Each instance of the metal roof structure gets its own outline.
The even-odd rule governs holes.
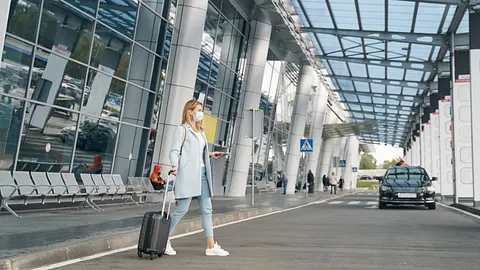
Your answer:
[[[438,73],[449,70],[448,53],[453,32],[455,44],[468,46],[469,21],[465,14],[468,10],[468,1],[464,0],[290,0],[302,24],[300,32],[307,35],[313,44],[317,59],[327,72],[341,101],[345,106],[353,122],[366,124],[370,128],[355,128],[362,143],[384,143],[405,148],[413,128],[420,117],[420,109],[426,97],[437,88]]]

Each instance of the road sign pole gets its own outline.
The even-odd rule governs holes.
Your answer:
[[[308,180],[307,169],[306,164],[307,166],[307,161],[308,153],[306,152],[304,152],[304,173],[305,185],[304,183],[305,187],[305,198],[308,198]]]
[[[251,182],[252,180],[251,187],[252,196],[251,199],[251,206],[254,207],[254,198],[255,176],[255,168],[254,164],[255,158],[255,140],[253,132],[255,128],[255,116],[253,112],[252,113],[252,155],[251,176]]]

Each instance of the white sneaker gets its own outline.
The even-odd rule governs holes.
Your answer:
[[[214,247],[209,249],[207,247],[206,252],[206,256],[228,256],[229,254],[230,253],[221,248],[221,246],[216,243],[215,243]]]
[[[176,251],[172,248],[170,240],[168,240],[164,254],[167,255],[171,256],[175,256],[176,255]]]

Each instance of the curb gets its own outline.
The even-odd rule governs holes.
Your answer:
[[[480,216],[480,209],[478,209],[468,206],[460,204],[453,203],[455,204],[451,204],[450,206],[467,212],[475,215]]]
[[[30,269],[44,266],[63,262],[104,252],[109,251],[122,249],[136,245],[138,243],[139,231],[136,230],[131,232],[88,240],[67,246],[48,250],[39,251],[28,254],[28,253],[0,260],[0,270],[11,270]],[[278,207],[263,207],[265,208],[250,209],[231,213],[215,215],[213,217],[213,225],[216,226],[278,211],[283,209]],[[200,218],[197,219],[183,220],[176,227],[174,235],[184,234],[202,229],[202,223]]]

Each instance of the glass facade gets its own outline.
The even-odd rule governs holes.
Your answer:
[[[116,0],[112,1],[98,0],[83,1],[75,0],[11,0],[6,37],[0,64],[0,170],[15,170],[53,172],[68,172],[87,171],[86,167],[92,164],[95,157],[101,157],[103,166],[102,173],[120,173],[123,177],[140,175],[148,168],[154,142],[154,133],[168,58],[168,53],[175,14],[175,2],[158,0],[154,1]]]

